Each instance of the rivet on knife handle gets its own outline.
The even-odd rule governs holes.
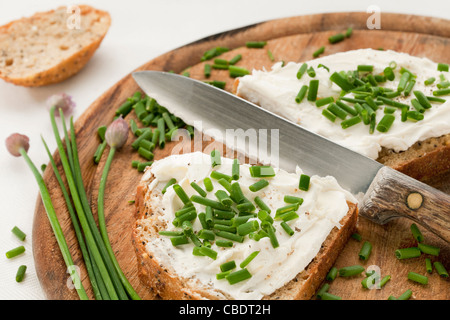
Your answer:
[[[366,193],[361,208],[361,215],[366,217],[378,223],[385,223],[394,218],[405,217],[413,220],[446,241],[450,243],[450,195],[433,188],[429,186],[388,167],[384,167],[380,169]]]

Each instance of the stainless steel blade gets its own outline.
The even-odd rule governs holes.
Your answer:
[[[267,149],[278,152],[279,162],[275,164],[288,172],[293,172],[297,165],[307,174],[323,176],[330,175],[335,177],[341,186],[355,194],[361,192],[365,193],[377,173],[383,166],[375,161],[337,144],[275,114],[223,90],[197,80],[175,74],[153,71],[141,71],[133,73],[134,79],[147,95],[154,98],[176,116],[182,118],[184,122],[195,126],[201,123],[201,128],[195,128],[208,133],[215,139],[232,147],[226,140],[226,131],[241,129],[245,132],[249,130],[268,130],[275,133],[269,138],[261,138],[259,144],[267,144]],[[249,157],[256,157],[265,163],[265,156],[254,152],[254,146],[250,146],[243,150]],[[275,137],[278,128],[279,140]],[[245,135],[240,139],[246,139]]]

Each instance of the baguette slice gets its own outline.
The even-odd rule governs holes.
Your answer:
[[[42,86],[60,82],[74,75],[84,67],[99,46],[107,32],[111,23],[110,15],[106,11],[101,11],[85,5],[76,6],[80,11],[67,12],[67,7],[60,7],[55,10],[35,14],[31,17],[23,18],[9,23],[0,28],[0,77],[7,81],[17,85],[32,87]],[[79,20],[76,19],[79,12]]]
[[[156,178],[151,174],[148,179],[143,179],[138,186],[135,200],[136,212],[136,223],[133,230],[133,244],[137,255],[140,281],[146,285],[156,298],[181,300],[220,299],[232,299],[225,292],[201,285],[192,278],[184,278],[176,274],[170,265],[164,265],[159,258],[157,253],[152,251],[147,244],[161,238],[158,232],[166,229],[165,221],[161,218],[165,210],[161,205],[162,193],[157,189],[150,187]],[[264,300],[306,300],[312,297],[324,279],[328,271],[333,265],[356,226],[358,214],[358,209],[356,205],[347,201],[348,207],[348,212],[341,220],[339,229],[334,227],[322,245],[319,252],[306,268],[283,286],[272,293],[263,297]]]

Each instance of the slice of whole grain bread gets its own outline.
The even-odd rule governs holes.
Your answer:
[[[111,21],[110,16],[107,12],[98,10],[86,5],[79,5],[72,8],[62,7],[52,11],[37,13],[33,16],[17,20],[0,27],[0,77],[7,81],[18,85],[30,87],[42,86],[63,81],[81,70],[90,59],[102,41],[109,28]]]
[[[155,298],[182,300],[215,299],[228,299],[227,294],[213,288],[202,285],[194,279],[186,279],[177,275],[170,266],[161,264],[154,252],[150,251],[146,245],[151,238],[162,237],[157,233],[167,227],[157,218],[164,213],[157,200],[163,196],[158,190],[150,190],[149,186],[153,180],[152,176],[148,181],[142,181],[138,186],[135,200],[136,216],[136,223],[133,229],[133,244],[137,256],[140,279],[149,289],[153,293]],[[349,210],[345,217],[341,219],[340,223],[342,227],[333,229],[326,239],[317,255],[309,264],[305,270],[300,273],[293,279],[271,294],[263,297],[264,300],[303,300],[310,299],[315,293],[339,255],[356,226],[358,214],[358,209],[356,205],[348,202]]]

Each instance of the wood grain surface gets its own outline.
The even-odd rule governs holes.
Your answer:
[[[450,24],[448,20],[408,15],[382,13],[381,18],[381,30],[368,30],[366,26],[368,14],[352,12],[293,17],[270,21],[212,36],[172,51],[154,59],[142,66],[137,70],[161,70],[181,73],[188,68],[192,78],[203,79],[203,64],[199,60],[205,51],[216,46],[222,46],[235,49],[220,56],[226,60],[241,52],[243,59],[237,64],[247,68],[270,68],[273,62],[269,59],[266,50],[270,49],[277,61],[301,61],[310,60],[314,51],[325,45],[325,55],[360,48],[382,48],[405,52],[415,56],[427,57],[437,62],[450,63]],[[439,277],[435,272],[431,274],[427,285],[420,285],[407,280],[408,271],[413,271],[425,275],[425,256],[408,260],[396,260],[394,253],[395,249],[417,245],[410,231],[411,219],[396,219],[384,225],[377,225],[361,217],[356,226],[364,241],[369,241],[374,245],[370,259],[364,263],[359,260],[358,254],[363,242],[350,239],[335,263],[336,267],[360,264],[366,267],[373,266],[380,269],[382,275],[391,275],[391,281],[381,290],[364,290],[360,283],[362,277],[338,278],[332,283],[329,292],[340,296],[344,299],[386,299],[391,295],[398,296],[408,289],[413,291],[412,299],[450,299],[450,280]],[[137,272],[137,261],[131,241],[131,229],[134,223],[134,206],[128,203],[134,196],[141,174],[131,167],[131,160],[142,160],[131,147],[132,136],[130,132],[129,140],[123,149],[115,155],[106,186],[105,207],[107,226],[113,249],[125,274],[143,299],[152,299],[151,292],[140,282]],[[96,131],[99,126],[109,124],[113,119],[115,110],[138,89],[130,73],[99,97],[76,122],[75,126],[83,177],[94,214],[97,206],[97,190],[105,159],[98,165],[94,165],[92,158],[99,142]],[[76,291],[67,287],[68,275],[41,201],[38,196],[33,225],[33,251],[38,278],[48,299],[77,299]],[[49,165],[44,176],[75,263],[80,269],[83,282],[92,298],[92,293],[64,200],[55,177]],[[431,257],[432,261],[440,260],[450,270],[450,246],[426,230],[422,230],[427,244],[441,247],[440,257]],[[354,29],[352,38],[331,46],[327,40],[330,35],[345,31],[350,25]],[[425,182],[449,193],[449,174]],[[210,79],[227,81],[226,90],[231,90],[233,82],[226,71],[214,70]],[[244,43],[251,40],[268,40],[266,49],[246,49]],[[160,159],[170,154],[175,142],[169,142],[164,149],[155,151],[155,158]],[[56,151],[55,156],[56,163],[61,164]]]

